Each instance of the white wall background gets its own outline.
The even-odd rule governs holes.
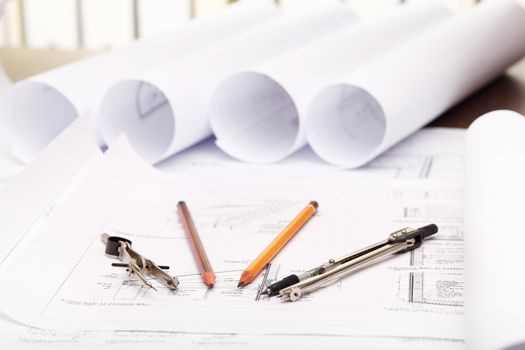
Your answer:
[[[167,31],[174,30],[183,25],[194,16],[203,16],[221,9],[232,1],[224,0],[12,0],[6,7],[5,17],[0,24],[0,46],[14,47],[76,49],[80,48],[95,50],[124,45],[137,38],[148,37]],[[428,0],[341,0],[362,17],[372,16],[394,7],[405,1],[430,1]],[[462,12],[480,0],[439,0],[456,12]],[[276,0],[286,10],[291,10],[313,0]],[[519,1],[525,4],[525,0]]]

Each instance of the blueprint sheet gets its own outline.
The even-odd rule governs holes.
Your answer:
[[[430,128],[407,140],[365,168],[351,172],[324,165],[307,149],[279,165],[266,166],[238,163],[218,152],[211,143],[204,143],[162,164],[161,171],[153,169],[138,159],[125,142],[114,147],[82,173],[75,186],[50,213],[46,211],[46,220],[24,245],[25,249],[5,259],[2,269],[11,271],[3,277],[4,284],[17,286],[2,291],[1,308],[9,317],[30,326],[63,331],[46,331],[3,322],[1,337],[9,342],[28,343],[100,344],[121,343],[184,344],[198,346],[223,344],[258,345],[281,343],[289,349],[292,345],[328,343],[374,348],[400,346],[463,347],[463,268],[462,215],[463,131]],[[306,269],[384,238],[389,233],[401,227],[423,225],[431,222],[437,223],[441,231],[421,249],[386,261],[317,292],[297,303],[285,303],[260,297],[259,291],[272,280]],[[171,273],[181,278],[180,290],[173,294],[162,288],[156,293],[143,287],[123,271],[110,266],[112,260],[105,256],[99,236],[102,232],[129,237],[137,249],[160,264],[171,265]],[[239,274],[257,254],[309,200],[318,200],[320,211],[280,254],[256,281],[243,290],[236,289]],[[209,291],[203,287],[176,213],[176,202],[184,199],[189,205],[218,277],[216,288]],[[33,275],[36,262],[41,273]],[[36,284],[40,293],[33,293]]]

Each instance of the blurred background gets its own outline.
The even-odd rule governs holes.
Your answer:
[[[183,25],[192,18],[205,16],[221,9],[238,0],[10,0],[0,0],[0,5],[6,2],[4,18],[0,22],[0,60],[10,79],[16,81],[48,69],[68,63],[104,50],[125,45],[135,40],[174,30]],[[439,1],[456,13],[461,13],[481,0],[341,0],[360,17],[366,18],[380,14],[406,2],[429,1]],[[273,0],[285,10],[292,10],[316,0]],[[525,0],[516,0],[524,4]],[[499,0],[482,0],[486,1],[501,1]]]
[[[6,6],[4,19],[0,26],[0,47],[44,49],[73,49],[98,50],[125,45],[133,40],[175,29],[194,17],[203,16],[218,10],[236,0],[13,0]],[[374,16],[406,1],[429,1],[425,0],[341,0],[362,17]],[[464,11],[480,0],[439,0],[456,12]],[[286,10],[301,6],[313,0],[276,0]]]

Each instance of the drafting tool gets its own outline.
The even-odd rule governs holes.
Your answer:
[[[386,240],[377,243],[352,253],[335,259],[331,259],[326,263],[299,275],[290,275],[270,285],[263,293],[272,296],[278,295],[285,301],[297,301],[305,294],[313,291],[339,280],[344,277],[360,269],[371,265],[389,256],[410,251],[421,246],[424,239],[438,232],[438,228],[434,223],[420,228],[405,228],[391,233]]]
[[[213,288],[216,278],[208,258],[205,252],[204,247],[198,233],[188,208],[184,201],[180,201],[177,206],[181,222],[185,232],[186,232],[192,251],[200,271],[204,284],[211,288]]]
[[[319,204],[315,201],[311,201],[306,206],[283,230],[265,249],[244,271],[241,275],[238,285],[238,287],[243,287],[252,282],[261,271],[286,244],[304,225],[316,212]]]
[[[167,266],[157,265],[152,261],[144,257],[131,248],[132,242],[125,238],[113,236],[103,233],[101,237],[102,242],[106,245],[105,252],[107,255],[118,259],[123,263],[115,263],[111,266],[122,267],[126,267],[130,273],[136,275],[143,283],[145,285],[155,290],[158,290],[148,281],[146,276],[150,276],[156,279],[162,284],[171,290],[176,290],[179,283],[177,278],[168,274],[164,270],[170,268]]]

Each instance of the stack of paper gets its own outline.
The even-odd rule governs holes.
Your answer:
[[[337,347],[346,344],[363,344],[363,338],[390,347],[406,348],[407,341],[427,345],[461,347],[463,338],[461,190],[463,132],[446,130],[427,131],[384,156],[381,161],[359,172],[347,173],[319,163],[310,151],[276,168],[232,162],[217,152],[209,152],[210,143],[190,150],[172,165],[175,176],[167,176],[152,168],[139,158],[123,138],[103,156],[89,139],[80,136],[88,119],[79,119],[9,186],[0,201],[13,215],[3,223],[2,247],[9,247],[0,270],[5,285],[18,286],[0,291],[0,309],[10,318],[31,326],[65,331],[44,335],[19,328],[8,339],[21,338],[53,341],[61,338],[66,330],[73,334],[89,331],[102,341],[113,339],[118,335],[102,335],[117,329],[150,332],[181,332],[211,337],[215,334],[235,334],[234,344],[251,334],[250,345],[276,342],[282,334],[301,345],[305,332],[316,345],[335,335],[342,341],[330,340]],[[383,238],[385,234],[402,226],[417,225],[432,221],[441,226],[437,240],[428,243],[426,254],[441,254],[444,248],[453,246],[456,256],[453,261],[407,254],[354,276],[311,296],[303,303],[287,304],[274,299],[257,299],[258,290],[279,277]],[[171,293],[157,285],[158,293],[145,289],[124,271],[113,267],[99,239],[102,232],[128,237],[146,254],[171,267],[170,272],[180,277],[180,291]],[[311,198],[320,201],[320,213],[272,263],[272,268],[247,288],[240,290],[235,287],[241,270],[295,214]],[[174,208],[181,198],[189,203],[218,278],[213,291],[203,286]],[[415,287],[410,281],[415,278],[431,281],[450,281],[449,294],[440,294],[440,286]],[[33,182],[34,178],[53,179],[45,189]],[[62,165],[46,167],[66,149]],[[29,192],[41,199],[22,206],[13,201],[28,202]],[[371,299],[370,288],[379,292]],[[35,264],[39,265],[39,273],[33,274]],[[189,336],[197,343],[200,336]],[[435,165],[428,169],[429,158]],[[213,182],[208,176],[213,171]]]
[[[452,20],[443,7],[432,3],[419,3],[404,5],[380,17],[359,23],[340,1],[315,1],[295,11],[281,13],[266,0],[246,0],[214,16],[196,21],[171,34],[151,38],[121,49],[44,73],[16,84],[2,100],[3,128],[17,156],[28,161],[80,114],[90,111],[95,136],[101,145],[110,145],[124,132],[135,150],[151,163],[159,162],[215,133],[219,147],[237,159],[265,163],[279,161],[304,146],[307,140],[320,157],[331,163],[345,167],[356,167],[365,164],[481,86],[503,72],[507,67],[525,54],[525,44],[521,39],[525,29],[525,11],[511,0],[484,4]],[[427,101],[422,104],[404,103],[403,95],[415,101]],[[500,44],[499,50],[490,50],[495,44]]]

